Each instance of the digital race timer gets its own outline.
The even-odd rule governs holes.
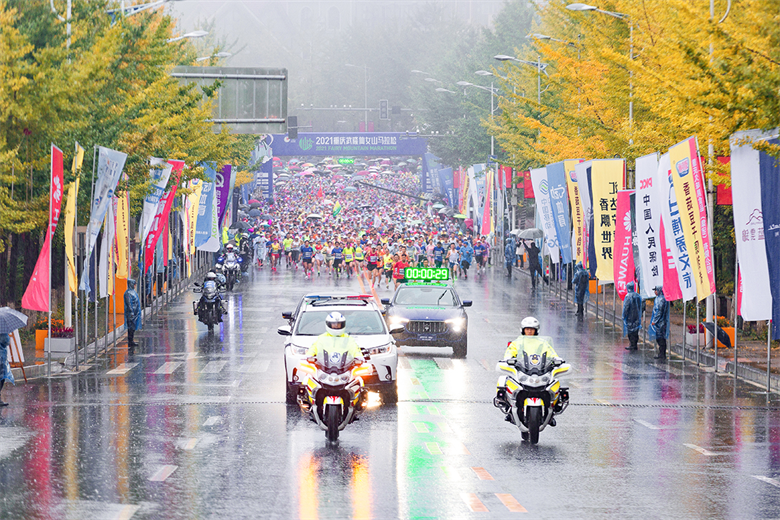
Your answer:
[[[419,281],[445,281],[449,279],[449,269],[444,267],[440,268],[432,267],[408,267],[404,269],[404,278],[410,281],[416,280]]]

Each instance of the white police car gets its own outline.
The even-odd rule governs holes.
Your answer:
[[[325,318],[332,312],[337,311],[346,317],[346,332],[356,340],[364,354],[370,356],[369,362],[372,366],[372,375],[363,377],[367,390],[379,392],[384,403],[396,403],[398,398],[397,387],[397,366],[398,360],[397,349],[391,331],[386,324],[381,309],[369,295],[307,295],[303,297],[295,311],[282,313],[282,317],[290,323],[278,328],[278,333],[287,337],[284,348],[286,377],[286,400],[288,404],[296,403],[299,390],[303,383],[299,372],[301,360],[306,359],[306,352],[320,334],[325,333]],[[403,327],[396,327],[396,333],[401,331]]]

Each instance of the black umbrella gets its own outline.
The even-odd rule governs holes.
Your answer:
[[[262,207],[262,203],[259,202],[255,202],[250,204],[250,207],[254,209],[254,208],[258,208]]]
[[[273,216],[268,214],[264,214],[260,215],[260,218],[265,220],[269,220],[273,219]]]
[[[259,217],[263,214],[262,213],[259,209],[253,209],[249,212],[249,216],[252,217]]]
[[[725,345],[727,349],[732,347],[730,337],[721,327],[717,327],[717,337],[718,341]],[[715,326],[713,322],[704,322],[703,325],[711,334],[715,335]]]
[[[229,229],[237,229],[244,230],[249,228],[250,227],[248,223],[241,221],[237,221],[232,224]]]

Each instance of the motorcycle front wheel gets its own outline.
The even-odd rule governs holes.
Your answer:
[[[542,411],[540,407],[530,407],[528,410],[528,416],[527,423],[529,431],[529,439],[531,444],[537,444],[539,439],[539,430],[541,423],[542,415]]]
[[[338,440],[339,435],[339,431],[338,427],[341,419],[341,413],[339,407],[334,405],[330,405],[326,408],[325,415],[325,420],[327,427],[326,436],[329,441],[334,442]]]

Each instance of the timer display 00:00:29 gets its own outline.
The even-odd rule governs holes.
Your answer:
[[[429,268],[423,267],[408,267],[404,269],[404,276],[407,280],[426,281],[445,281],[449,279],[449,269],[444,267],[440,268],[433,267]]]

